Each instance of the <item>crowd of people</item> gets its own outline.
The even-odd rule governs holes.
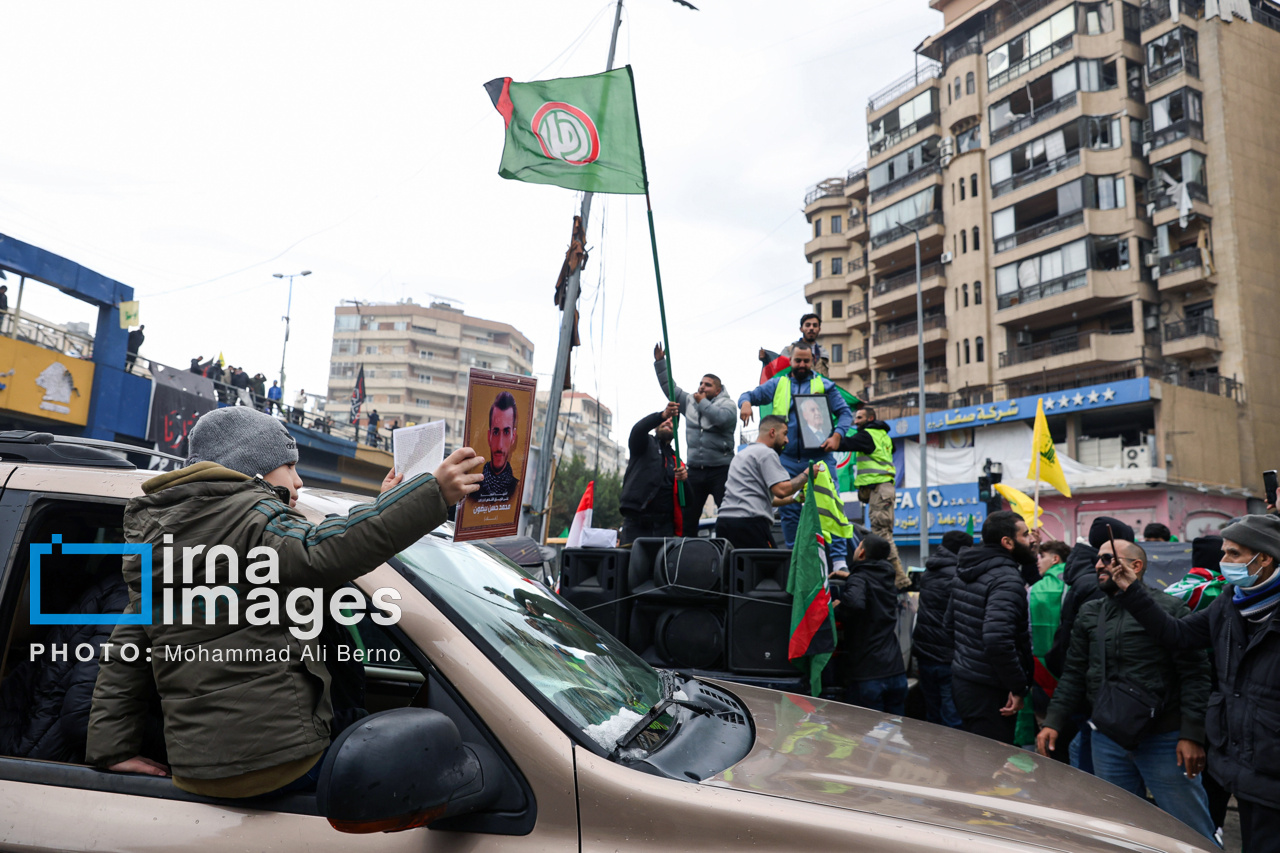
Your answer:
[[[1121,519],[1100,516],[1077,542],[1049,540],[1010,510],[988,514],[977,538],[958,530],[945,534],[917,579],[918,607],[910,645],[927,720],[1018,746],[1078,768],[1145,797],[1220,845],[1228,800],[1236,797],[1246,851],[1280,850],[1280,624],[1272,618],[1280,602],[1280,518],[1273,514],[1242,516],[1214,535],[1192,541],[1193,567],[1184,579],[1161,590],[1142,582],[1149,560],[1142,543],[1178,541],[1165,524],[1147,524],[1140,537]],[[788,548],[793,546],[800,510],[797,501],[812,471],[820,512],[845,519],[830,482],[837,450],[854,454],[859,498],[868,511],[869,532],[857,542],[831,535],[828,552],[846,658],[841,675],[847,701],[889,713],[906,714],[909,668],[897,635],[905,588],[913,586],[901,565],[892,536],[896,473],[888,427],[868,405],[853,409],[824,371],[817,316],[804,316],[800,336],[773,363],[790,367],[739,396],[736,407],[717,375],[705,374],[693,394],[672,383],[661,346],[654,349],[655,373],[669,404],[634,425],[621,499],[623,545],[643,536],[694,535],[708,497],[717,504],[716,534],[740,548],[770,547],[776,510]],[[768,407],[753,442],[734,452],[735,415],[746,425],[759,407]],[[685,419],[687,457],[681,461],[673,449],[676,417]],[[830,427],[799,404],[819,397],[825,400]],[[761,349],[762,363],[776,358]]]

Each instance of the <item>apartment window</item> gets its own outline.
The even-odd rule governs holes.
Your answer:
[[[426,359],[434,359],[435,355],[434,352],[425,350],[419,350],[419,358]]]
[[[1129,269],[1129,239],[1124,236],[1107,236],[1092,238],[1093,262],[1092,267],[1097,270],[1112,271]]]
[[[357,331],[360,327],[360,316],[357,314],[339,314],[335,316],[334,331]]]
[[[978,251],[980,247],[979,238],[979,227],[975,225],[972,229],[972,246],[974,251]]]
[[[1077,24],[1075,10],[1069,5],[1051,17],[993,50],[987,54],[989,92],[1031,70],[1033,66],[1037,66],[1055,52],[1051,49],[1059,42],[1075,33]],[[1046,51],[1050,54],[1039,57],[1037,62],[1034,58]]]
[[[983,363],[985,359],[984,344],[984,338],[980,336],[975,339],[975,348],[976,362]]]
[[[874,194],[881,191],[888,186],[911,175],[938,163],[939,153],[940,137],[934,136],[918,144],[869,169],[867,178],[869,190]]]
[[[371,379],[377,378],[377,370],[373,368],[367,368],[365,372],[366,372],[366,378]]]
[[[831,361],[835,363],[842,363],[844,359],[843,344],[831,344]]]
[[[392,323],[394,331],[408,331],[409,327],[409,323],[406,321],[396,321]]]
[[[961,229],[960,235],[961,254],[967,253],[968,248],[967,245],[967,231]]]
[[[1112,3],[1108,0],[1104,2],[1084,3],[1078,4],[1079,12],[1079,30],[1082,34],[1097,35],[1114,31],[1114,12]]]
[[[814,261],[814,278],[819,280],[822,276],[822,260]]]
[[[962,348],[961,341],[957,340],[955,344],[956,348],[956,363],[958,367],[962,362]]]
[[[378,354],[378,346],[366,346],[364,350],[365,354]]]
[[[961,96],[961,79],[958,75],[957,77],[955,77],[953,86],[954,88],[954,99],[959,100]]]
[[[1194,76],[1198,77],[1198,42],[1196,33],[1190,29],[1178,28],[1146,44],[1147,60],[1146,64],[1148,85],[1153,85],[1185,68]]]
[[[400,404],[402,401],[402,395],[388,395],[387,399],[388,403],[396,404]]]
[[[959,182],[959,196],[960,200],[965,200],[966,196],[966,183],[962,178]]]
[[[1190,88],[1184,88],[1149,104],[1152,137],[1148,140],[1154,149],[1188,136],[1198,139],[1203,139],[1202,120],[1202,101],[1200,93]]]
[[[883,240],[878,244],[875,238],[892,233],[900,226],[917,222],[940,208],[941,187],[930,187],[872,214],[869,218],[869,230],[874,246],[883,245]]]
[[[971,195],[975,198],[977,198],[978,192],[978,175],[975,173],[970,176],[970,189]]]
[[[389,376],[393,379],[400,379],[404,378],[404,371],[402,370],[392,369],[394,370],[390,370]]]
[[[962,286],[963,302],[961,307],[969,307],[969,288],[967,283]]]
[[[832,300],[831,305],[831,319],[840,319],[843,315],[843,300]]]
[[[1085,147],[1094,150],[1101,150],[1118,148],[1122,144],[1121,127],[1121,118],[1117,116],[1086,116],[1081,119],[1082,125],[1081,139]]]
[[[818,218],[813,221],[814,231],[814,237],[816,238],[822,236],[822,218]]]
[[[1024,260],[998,267],[996,271],[996,286],[999,308],[1005,308],[1022,301],[1029,301],[1087,283],[1083,274],[1089,267],[1088,239],[1080,239]]]
[[[822,302],[818,302],[813,304],[813,312],[820,320],[822,317]]]
[[[888,146],[890,137],[900,138],[916,129],[915,124],[937,112],[938,105],[936,89],[929,89],[868,125],[868,144],[874,154]]]
[[[1156,209],[1183,204],[1186,199],[1208,201],[1204,156],[1194,151],[1188,151],[1179,156],[1152,165],[1152,177],[1147,184],[1146,201],[1150,204],[1156,204]]]
[[[842,233],[842,215],[833,215],[831,218],[831,234],[838,234]]]
[[[338,355],[343,354],[350,354],[354,353],[356,349],[355,342],[349,339],[334,339],[332,347],[332,354]]]
[[[971,71],[966,74],[965,82],[966,88],[966,94],[973,95],[976,90],[976,78],[974,72]]]
[[[963,153],[981,148],[981,126],[979,124],[956,135],[956,145],[958,153]]]
[[[970,364],[970,341],[966,338],[963,343],[964,364]]]
[[[831,259],[831,275],[843,275],[843,259],[839,257],[835,257]]]
[[[401,355],[405,354],[405,346],[392,346],[391,350],[392,354],[397,355]]]
[[[1108,90],[1116,88],[1118,84],[1116,61],[1092,60],[1078,60],[1078,84],[1081,91],[1091,92]]]
[[[974,305],[982,305],[982,285],[981,281],[975,281],[973,287]]]
[[[1088,176],[1086,182],[1087,205],[1101,210],[1123,209],[1127,206],[1126,197],[1126,179],[1122,174],[1112,176]]]

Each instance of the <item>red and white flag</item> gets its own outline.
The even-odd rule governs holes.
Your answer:
[[[593,503],[594,481],[590,481],[587,485],[572,522],[565,546],[571,548],[581,547],[583,533],[584,529],[591,527],[593,511]]]

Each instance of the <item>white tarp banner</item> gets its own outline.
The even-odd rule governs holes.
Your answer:
[[[1003,466],[1003,482],[1030,494],[1034,486],[1025,476],[1031,463],[1032,428],[1029,423],[1018,422],[1000,424],[974,429],[974,445],[966,448],[928,448],[928,485],[933,486],[976,483],[987,459],[1001,462]],[[1115,470],[1085,465],[1063,454],[1058,455],[1068,483],[1074,489],[1078,483],[1086,482],[1099,472],[1107,472],[1108,476],[1114,478]],[[919,488],[920,451],[918,442],[908,441],[904,443],[905,488]],[[1057,494],[1051,486],[1042,486],[1042,493]]]

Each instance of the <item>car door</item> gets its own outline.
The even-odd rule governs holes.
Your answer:
[[[105,773],[73,760],[37,759],[22,755],[0,755],[0,845],[5,850],[111,851],[198,850],[202,853],[271,849],[325,851],[377,850],[422,853],[447,850],[506,851],[577,849],[577,817],[569,739],[518,693],[472,644],[395,571],[384,566],[359,582],[366,591],[390,587],[400,593],[401,621],[375,638],[360,623],[352,647],[396,647],[401,661],[366,664],[366,682],[380,707],[415,704],[441,711],[456,722],[465,740],[485,740],[501,755],[518,789],[505,813],[456,818],[452,830],[421,828],[396,833],[350,834],[337,831],[317,811],[314,794],[292,794],[252,804],[187,795],[165,778]],[[67,535],[111,539],[122,518],[124,500],[9,488],[0,497],[0,537],[10,525],[8,558],[0,582],[0,612],[10,649],[25,659],[48,636],[29,621],[30,545],[48,543],[58,529]],[[43,565],[43,590],[57,590],[63,577],[84,568],[80,558]],[[108,575],[112,567],[99,565],[95,571]]]

